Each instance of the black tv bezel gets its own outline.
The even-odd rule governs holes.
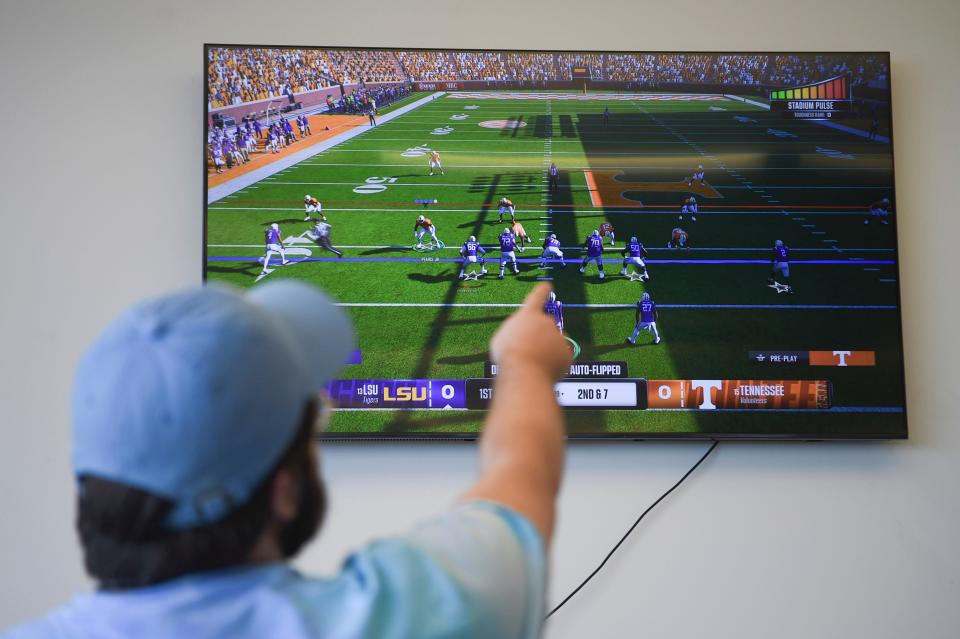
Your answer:
[[[317,49],[408,51],[553,53],[588,54],[686,55],[873,55],[886,57],[888,73],[889,120],[891,168],[891,200],[894,210],[898,212],[896,192],[896,158],[894,146],[892,65],[890,51],[821,51],[722,50],[650,51],[595,49],[534,49],[516,48],[504,49],[481,47],[411,47],[364,45],[287,45],[203,43],[203,57],[202,109],[204,116],[200,152],[203,179],[202,202],[203,217],[201,282],[207,283],[208,178],[206,142],[209,132],[208,90],[209,52],[212,48]],[[567,439],[574,441],[707,441],[721,440],[736,441],[829,442],[856,441],[900,441],[909,439],[909,426],[905,366],[899,225],[895,216],[893,222],[894,242],[896,250],[895,270],[898,337],[900,346],[900,386],[904,402],[902,415],[904,426],[902,434],[878,433],[843,434],[835,436],[825,433],[814,436],[800,433],[730,433],[726,432],[622,433],[567,433]],[[317,438],[326,443],[375,443],[474,442],[482,433],[433,433],[417,431],[405,434],[359,432],[355,433],[320,433]]]

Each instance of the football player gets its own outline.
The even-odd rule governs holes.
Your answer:
[[[304,197],[305,213],[304,221],[310,221],[312,212],[318,214],[321,220],[326,221],[326,217],[322,212],[322,206],[318,199],[308,194]]]
[[[794,293],[794,289],[790,286],[789,249],[781,240],[776,240],[773,248],[771,262],[771,273],[767,283],[770,287],[778,288],[779,282],[778,275],[782,276],[783,282],[788,293]]]
[[[441,175],[445,175],[442,167],[440,155],[437,150],[433,150],[429,158],[430,174],[428,175],[433,176],[435,170],[440,172]]]
[[[696,214],[698,210],[698,206],[694,197],[691,197],[684,200],[681,205],[680,214],[677,218],[682,221],[685,214],[689,214],[692,221],[696,222]]]
[[[890,201],[888,198],[884,198],[873,203],[869,207],[869,216],[864,220],[864,224],[869,224],[871,218],[877,218],[882,224],[886,225],[890,222],[886,219],[891,213],[890,208]]]
[[[470,235],[459,251],[462,258],[461,267],[459,274],[459,279],[464,279],[465,275],[465,268],[468,263],[472,264],[479,263],[481,267],[481,275],[487,274],[484,257],[486,250],[480,245],[475,236]]]
[[[564,254],[560,249],[560,243],[555,234],[551,233],[544,241],[543,246],[543,252],[541,256],[542,261],[540,265],[541,268],[546,268],[547,261],[552,256],[560,259],[561,266],[565,267],[566,263],[564,259]]]
[[[623,267],[619,274],[626,276],[629,264],[633,264],[636,268],[636,271],[640,272],[641,281],[650,279],[645,263],[648,252],[635,236],[630,238],[625,248],[621,252],[624,257],[623,262]]]
[[[694,181],[699,181],[701,186],[705,186],[705,174],[703,165],[698,165],[697,169],[693,172],[692,176],[688,177],[686,181],[688,187],[692,186]]]
[[[422,242],[423,236],[429,233],[431,237],[431,241],[439,248],[440,242],[436,234],[436,227],[429,218],[427,218],[423,215],[419,215],[415,223],[414,232],[417,241],[416,248],[420,249],[424,248]]]
[[[268,268],[270,259],[275,254],[279,254],[282,260],[281,264],[284,265],[288,264],[288,260],[286,260],[280,227],[277,223],[273,223],[264,231],[266,248],[264,257],[262,259],[263,266],[262,273],[266,273],[270,272]]]
[[[636,326],[631,336],[626,338],[626,342],[635,345],[639,333],[644,330],[650,330],[654,337],[654,344],[659,344],[661,341],[657,326],[657,320],[658,314],[656,308],[656,304],[650,297],[649,293],[645,292],[637,303],[635,316],[636,320]]]
[[[314,226],[308,232],[309,237],[320,247],[337,255],[338,259],[343,257],[343,252],[337,249],[331,244],[330,237],[330,233],[331,225],[326,222],[325,218],[318,218],[314,220]]]
[[[511,218],[511,223],[516,223],[515,212],[515,206],[512,201],[505,197],[502,197],[499,202],[499,214],[498,223],[502,224],[504,213],[509,213]]]
[[[216,173],[220,174],[224,172],[224,168],[225,162],[222,148],[219,144],[215,144],[212,149],[212,155],[215,167],[216,167]]]
[[[551,317],[562,334],[564,328],[563,311],[562,312],[563,306],[562,302],[558,300],[555,292],[551,291],[548,295],[547,301],[545,302],[544,309],[545,313]]]
[[[614,246],[614,229],[613,225],[606,221],[600,224],[599,229],[600,234],[603,239],[609,238],[610,242],[610,246]]]
[[[603,239],[600,235],[599,230],[594,230],[591,235],[586,238],[584,245],[586,252],[580,268],[580,273],[584,273],[589,262],[593,261],[597,264],[599,271],[599,277],[602,281],[605,277],[602,255],[603,251]]]
[[[519,241],[519,250],[523,252],[525,244],[530,243],[531,241],[523,226],[519,221],[515,221],[511,226],[511,231]]]
[[[504,279],[505,264],[509,261],[511,262],[514,275],[519,273],[515,251],[517,247],[515,237],[509,228],[504,228],[504,232],[500,234],[499,239],[501,255],[498,279]]]
[[[680,248],[689,249],[690,247],[688,233],[681,228],[677,227],[672,230],[671,238],[667,245],[668,248]]]

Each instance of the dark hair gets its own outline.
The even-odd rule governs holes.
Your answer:
[[[280,530],[279,541],[284,557],[292,556],[316,532],[325,511],[325,495],[309,454],[317,411],[316,402],[309,402],[305,408],[300,427],[293,440],[278,462],[254,491],[248,500],[221,520],[214,523],[182,531],[168,528],[164,522],[175,504],[170,500],[130,486],[92,476],[81,476],[77,502],[77,527],[88,573],[97,580],[102,589],[113,590],[141,587],[161,583],[187,574],[221,569],[246,563],[253,547],[271,521],[271,486],[278,471],[289,468],[301,482],[301,505],[297,520]]]

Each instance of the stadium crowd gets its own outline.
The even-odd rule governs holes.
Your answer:
[[[281,97],[332,86],[339,82],[346,84],[458,81],[471,80],[540,83],[571,80],[571,66],[588,66],[594,81],[628,82],[637,89],[646,84],[720,84],[754,86],[790,86],[812,82],[847,73],[852,75],[854,84],[887,85],[888,68],[883,60],[870,55],[670,54],[630,54],[502,52],[480,51],[400,51],[345,49],[234,49],[212,48],[209,54],[209,105],[213,108]],[[349,113],[353,108],[346,100],[342,108]]]

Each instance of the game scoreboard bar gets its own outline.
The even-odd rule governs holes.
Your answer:
[[[655,380],[616,377],[612,378],[566,378],[555,385],[557,403],[567,409],[664,410],[721,410],[768,409],[817,410],[830,408],[832,403],[832,386],[828,380]],[[328,384],[327,391],[340,409],[369,409],[482,410],[487,408],[493,397],[495,380],[491,378],[462,379],[336,380]]]

